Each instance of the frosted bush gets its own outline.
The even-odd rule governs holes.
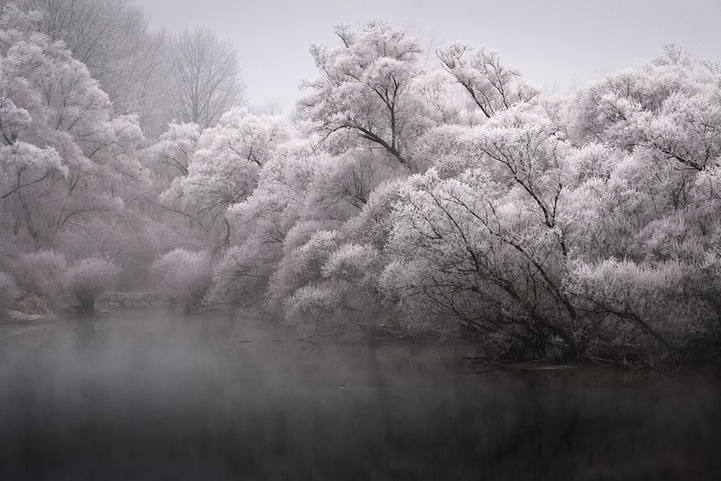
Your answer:
[[[274,310],[282,309],[282,304],[296,289],[309,282],[313,276],[309,274],[303,275],[298,262],[297,250],[308,242],[314,234],[322,230],[326,223],[316,220],[300,221],[292,227],[283,240],[282,255],[270,278],[267,295],[268,301],[268,307]]]
[[[180,303],[187,308],[197,304],[206,294],[211,284],[212,271],[210,257],[207,253],[190,251],[180,248],[167,253],[156,260],[151,267],[152,277],[158,291],[169,297],[172,301]]]
[[[42,250],[37,252],[21,255],[14,267],[14,275],[18,288],[25,294],[34,294],[44,299],[51,306],[58,306],[63,298],[65,278],[68,268],[64,255],[51,250]]]
[[[297,222],[287,233],[283,241],[283,250],[284,254],[293,254],[295,250],[301,247],[305,244],[317,233],[323,231],[326,222],[320,220],[312,219]]]
[[[395,179],[382,184],[371,193],[367,202],[359,214],[350,219],[346,224],[345,228],[351,238],[370,244],[378,249],[382,249],[386,243],[393,227],[392,218],[393,209],[400,197],[400,193],[404,180]]]
[[[301,287],[286,301],[286,310],[285,317],[287,322],[306,335],[327,333],[336,329],[334,321],[341,308],[342,294],[332,286],[327,285],[312,285]]]
[[[296,250],[297,262],[299,271],[306,271],[319,274],[322,267],[327,260],[330,254],[343,240],[343,235],[336,229],[331,231],[319,231],[312,235],[309,241]]]
[[[367,284],[374,279],[380,265],[380,256],[377,250],[371,246],[352,243],[348,243],[343,245],[331,254],[322,268],[322,276],[334,280],[344,280],[356,284]]]
[[[65,283],[68,293],[80,303],[76,308],[81,314],[93,314],[95,310],[95,301],[96,297],[103,293],[112,291],[117,283],[120,271],[118,267],[110,261],[99,257],[94,257],[81,260],[70,268],[65,277]]]
[[[600,322],[592,333],[652,354],[658,350],[653,346],[658,343],[665,349],[681,348],[691,339],[706,337],[713,324],[712,312],[702,300],[695,297],[688,291],[690,280],[697,270],[678,262],[669,262],[652,265],[610,259],[594,265],[580,263],[575,266],[567,283],[567,290],[582,309],[592,313]]]
[[[207,297],[211,304],[220,307],[259,307],[262,302],[272,270],[276,264],[278,255],[274,245],[260,242],[254,242],[232,247],[217,265],[212,273],[212,287]]]
[[[619,164],[623,159],[623,151],[607,145],[596,143],[590,143],[571,153],[568,160],[569,167],[567,175],[571,185],[578,186],[585,182],[596,179],[608,180],[610,177],[615,165]]]

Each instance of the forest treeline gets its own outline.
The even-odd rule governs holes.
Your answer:
[[[337,46],[310,46],[318,75],[302,84],[303,94],[290,116],[247,109],[234,51],[207,30],[188,31],[176,36],[150,29],[141,9],[122,0],[28,1],[4,7],[0,24],[0,302],[7,308],[32,296],[55,308],[73,302],[80,311],[92,311],[93,298],[104,290],[142,283],[183,305],[259,309],[285,320],[306,335],[352,338],[374,331],[445,338],[470,333],[491,357],[507,359],[594,360],[649,363],[718,356],[721,315],[721,66],[689,57],[682,49],[669,45],[659,58],[603,77],[562,96],[542,94],[490,49],[455,43],[430,52],[407,30],[379,20],[336,28]]]

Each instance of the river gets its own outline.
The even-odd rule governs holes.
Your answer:
[[[721,480],[721,376],[716,368],[700,366],[644,374],[588,366],[559,371],[494,369],[466,365],[462,359],[469,346],[426,342],[362,343],[314,343],[303,340],[283,325],[257,318],[234,319],[222,314],[175,317],[158,312],[140,311],[130,314],[99,317],[95,322],[59,321],[53,323],[0,325],[0,480],[400,480]]]

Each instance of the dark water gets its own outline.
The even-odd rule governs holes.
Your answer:
[[[53,323],[31,329],[14,325],[0,326],[0,480],[417,480],[721,480],[721,391],[718,374],[708,367],[642,375],[587,368],[561,372],[490,372],[472,375],[460,360],[465,348],[457,346],[401,345],[320,345],[303,342],[284,328],[253,319],[232,323],[220,316],[172,319],[146,314],[133,317],[99,319],[93,331],[76,323]]]

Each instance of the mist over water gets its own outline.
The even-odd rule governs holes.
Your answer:
[[[60,322],[29,327],[0,325],[0,479],[102,480],[343,479],[598,479],[720,479],[721,463],[715,454],[721,446],[718,375],[712,372],[642,375],[581,369],[565,372],[516,373],[504,371],[471,374],[461,360],[465,346],[412,343],[315,344],[301,341],[284,327],[259,319],[232,320],[224,315],[174,317],[163,314],[145,313],[131,316],[99,318],[96,323]]]

